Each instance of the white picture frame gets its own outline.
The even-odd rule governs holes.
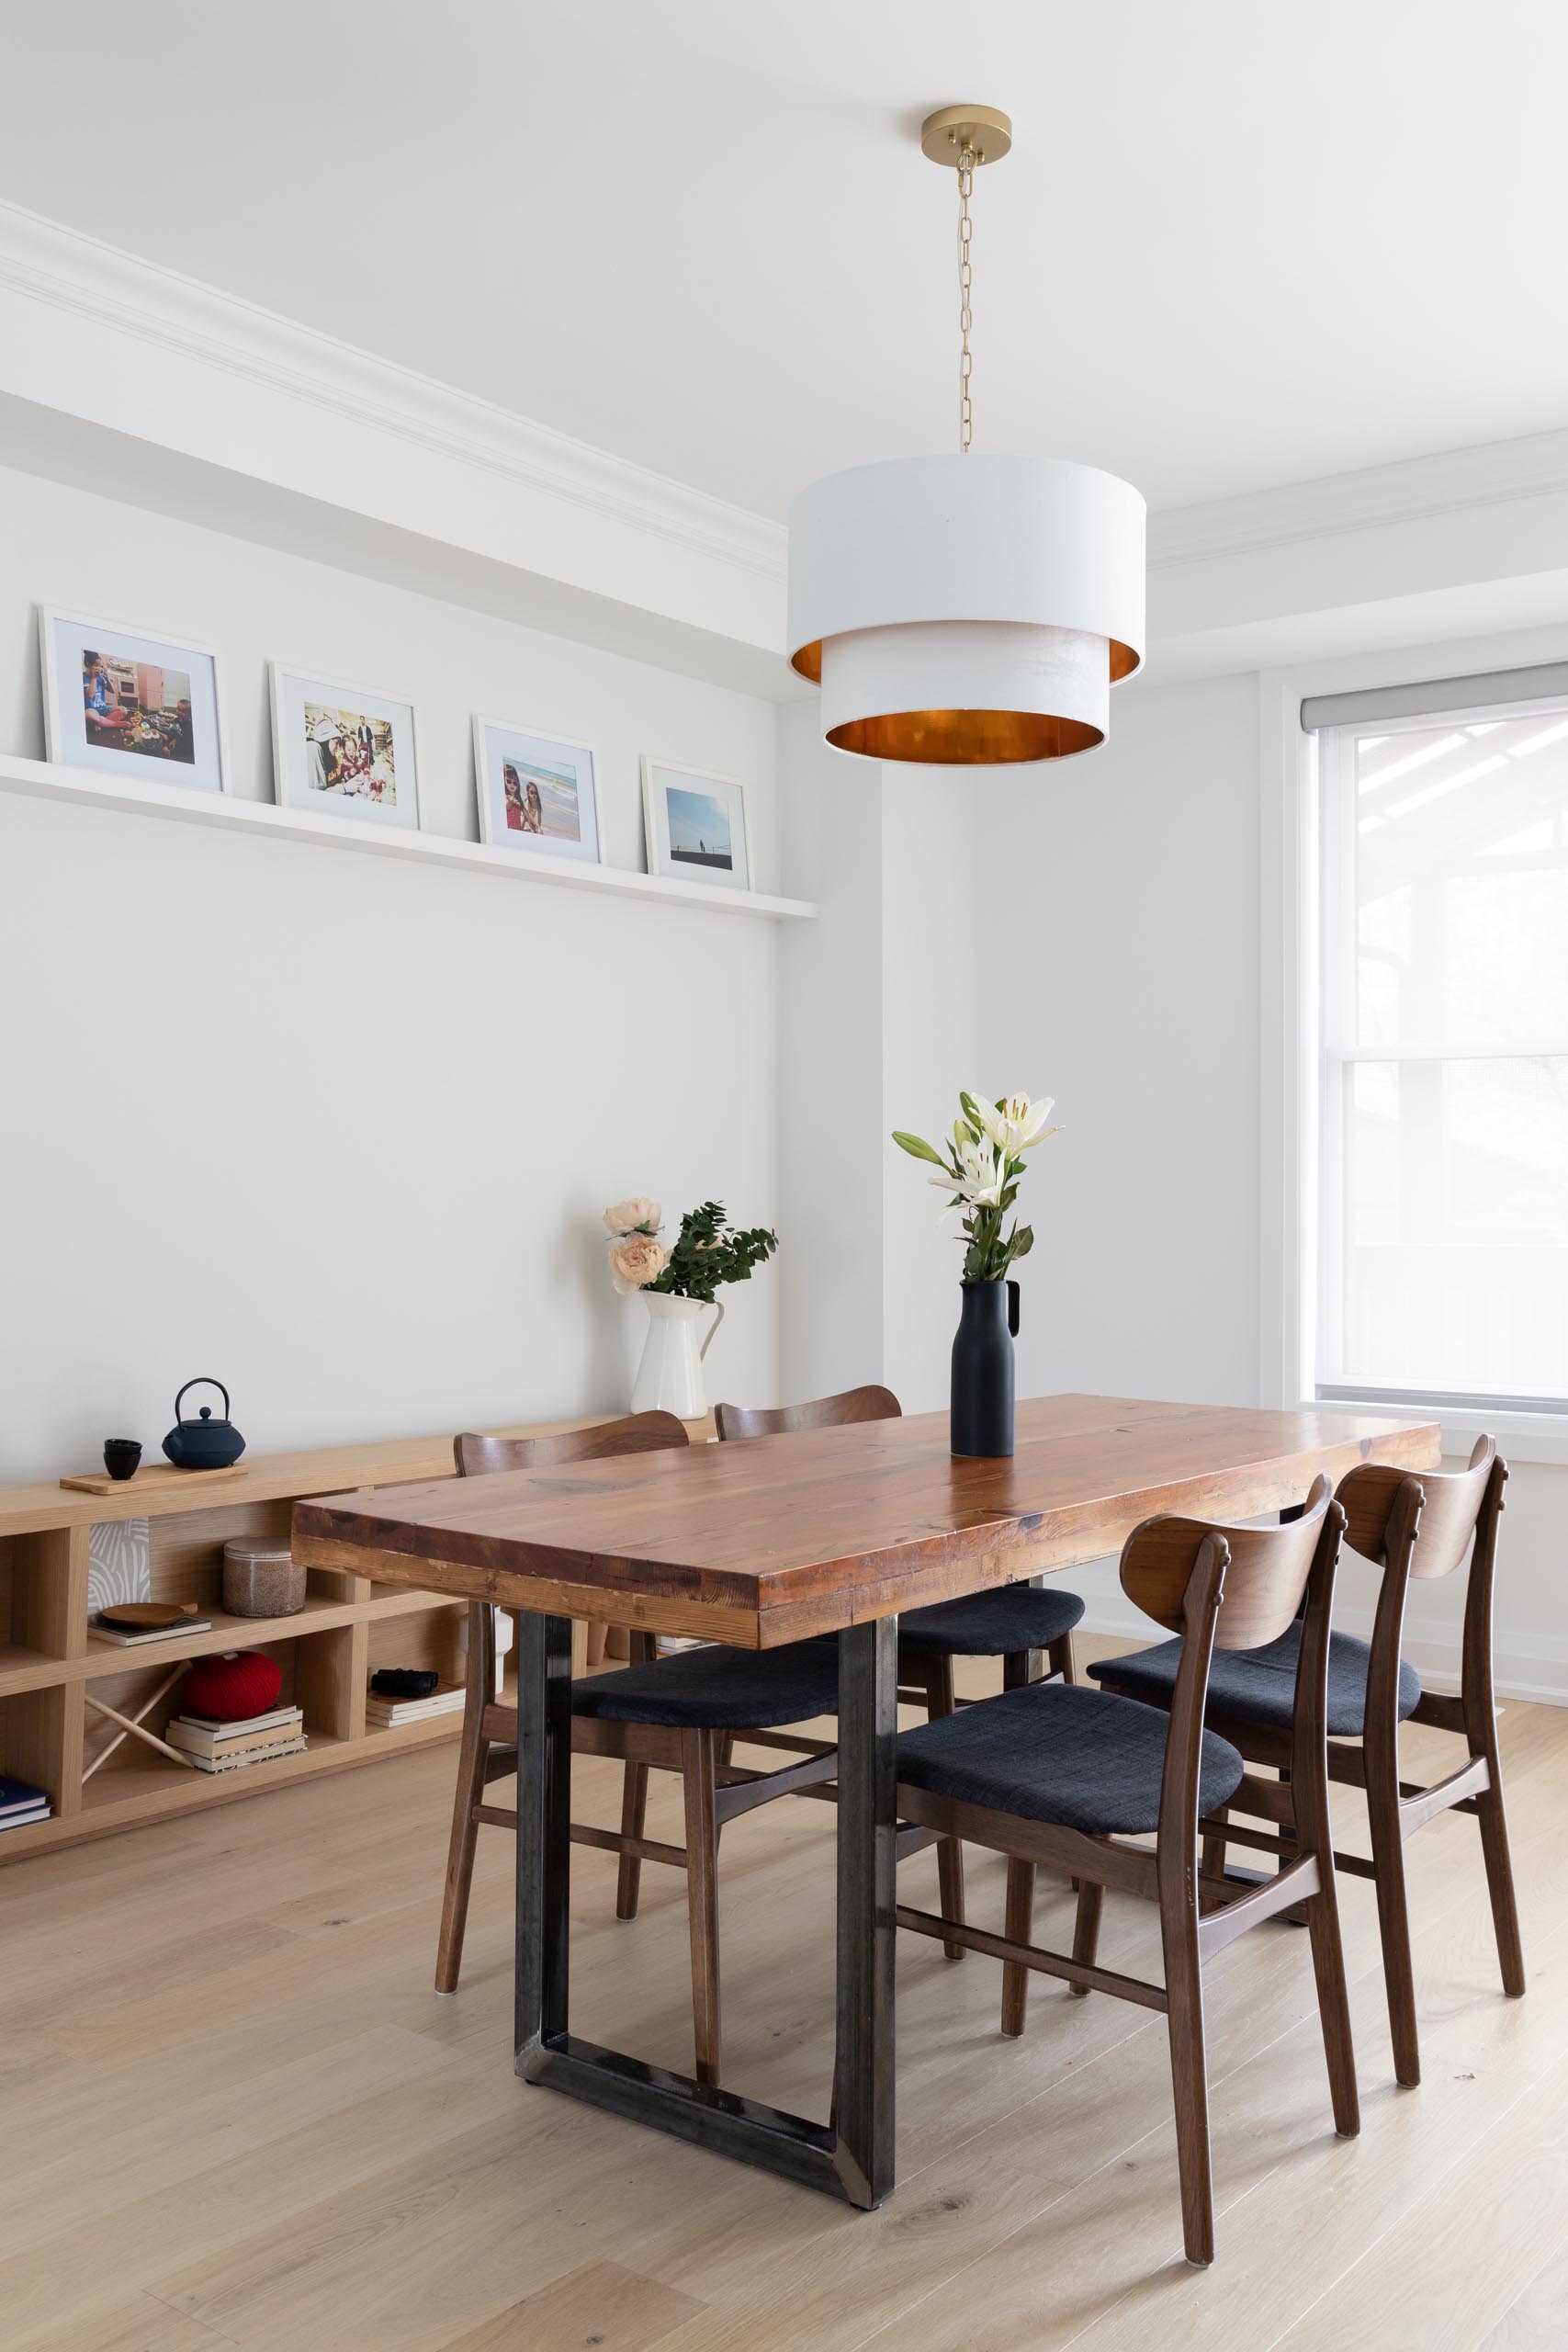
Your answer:
[[[596,865],[601,861],[596,786],[598,759],[594,748],[548,729],[527,728],[477,713],[473,718],[475,777],[480,842],[488,846]]]
[[[219,658],[215,651],[180,639],[40,605],[39,624],[46,756],[51,763],[81,766],[138,783],[159,782],[212,793],[228,790],[227,752]]]
[[[640,758],[649,874],[743,891],[752,889],[747,788],[740,779],[644,752]]]
[[[276,799],[278,807],[378,826],[416,831],[420,829],[420,766],[414,707],[407,698],[344,682],[325,673],[274,662],[269,665]]]

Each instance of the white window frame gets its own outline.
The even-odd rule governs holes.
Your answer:
[[[1512,1459],[1568,1464],[1568,1415],[1385,1396],[1318,1398],[1315,1392],[1315,1346],[1319,1288],[1321,1132],[1319,1125],[1321,942],[1319,764],[1316,738],[1301,728],[1301,707],[1306,697],[1399,684],[1421,684],[1568,659],[1568,632],[1551,629],[1508,641],[1453,646],[1418,653],[1367,655],[1259,676],[1260,1021],[1260,1393],[1266,1402],[1286,1408],[1386,1415],[1392,1420],[1440,1418],[1445,1453],[1463,1456],[1482,1431],[1494,1435]],[[1527,702],[1478,714],[1495,718],[1531,709]]]

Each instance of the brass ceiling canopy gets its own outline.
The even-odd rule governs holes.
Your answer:
[[[920,144],[926,158],[945,167],[955,168],[964,151],[969,150],[977,166],[1005,158],[1013,143],[1011,118],[998,108],[974,104],[944,106],[926,118],[920,128]]]

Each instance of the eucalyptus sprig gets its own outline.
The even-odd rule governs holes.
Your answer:
[[[927,1181],[951,1195],[937,1222],[942,1223],[956,1208],[964,1208],[962,1230],[966,1245],[962,1277],[969,1283],[1004,1280],[1010,1263],[1027,1254],[1033,1245],[1032,1228],[1015,1220],[1004,1230],[1025,1170],[1023,1154],[1057,1129],[1045,1124],[1054,1106],[1052,1097],[1033,1104],[1022,1094],[1003,1098],[993,1105],[961,1091],[961,1113],[943,1152],[911,1133],[894,1131],[893,1139],[908,1155],[931,1163],[942,1172]]]
[[[728,1225],[726,1210],[717,1202],[707,1202],[684,1214],[663,1271],[648,1287],[652,1294],[674,1295],[712,1304],[717,1287],[750,1279],[754,1267],[766,1261],[778,1247],[777,1234],[767,1228],[739,1229]]]

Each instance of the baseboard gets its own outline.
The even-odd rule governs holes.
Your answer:
[[[1501,1627],[1495,1635],[1495,1682],[1498,1697],[1520,1702],[1568,1707],[1568,1644]],[[1460,1643],[1445,1632],[1427,1634],[1407,1626],[1403,1650],[1406,1658],[1433,1689],[1459,1689]],[[1094,1602],[1088,1608],[1080,1632],[1142,1645],[1156,1637],[1149,1620],[1129,1604]],[[1364,1640],[1371,1637],[1371,1611],[1347,1608],[1336,1611],[1335,1624]]]

